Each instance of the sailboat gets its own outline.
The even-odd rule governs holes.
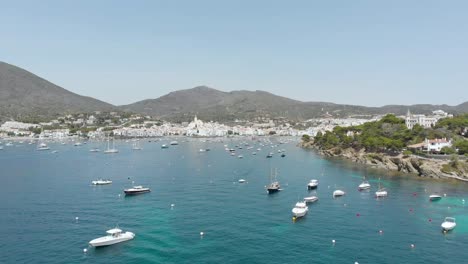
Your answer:
[[[366,190],[370,189],[371,187],[370,183],[367,181],[365,176],[363,177],[363,181],[358,187],[358,189],[359,191]]]
[[[280,189],[281,187],[278,181],[277,180],[277,170],[276,168],[273,175],[273,170],[271,170],[270,175],[270,182],[271,182],[267,187],[268,194],[271,194],[279,191],[282,189]],[[273,180],[274,177],[274,182]]]
[[[380,197],[386,197],[388,194],[385,188],[382,188],[380,182],[380,177],[379,179],[379,189],[377,190],[375,194],[377,198]]]
[[[50,149],[46,143],[44,141],[43,143],[42,136],[40,136],[40,143],[38,145],[37,150],[40,151],[48,150]],[[42,127],[41,126],[41,135],[43,131]]]
[[[139,145],[139,141],[135,141],[132,146],[132,149],[135,150],[142,150],[142,149]]]
[[[105,154],[112,154],[120,152],[116,149],[115,150],[114,140],[113,138],[112,144],[113,142],[112,147],[111,149],[110,146],[109,135],[108,137],[107,146],[107,150],[104,151]]]

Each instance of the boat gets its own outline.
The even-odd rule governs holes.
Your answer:
[[[170,145],[178,145],[178,142],[176,141],[172,141],[171,140]]]
[[[273,175],[273,171],[271,171],[270,176],[270,181],[271,183],[267,186],[267,190],[268,194],[276,193],[277,192],[281,190],[281,187],[279,183],[276,178],[277,178],[277,171],[275,168],[275,172]],[[274,177],[274,182],[273,180]]]
[[[240,183],[244,183],[247,181],[244,179],[239,179],[238,182]]]
[[[341,190],[335,190],[333,193],[333,197],[335,197],[344,196],[345,194],[345,192]]]
[[[265,157],[268,158],[272,158],[273,157],[273,153],[271,152]]]
[[[318,197],[316,196],[308,196],[310,197],[305,197],[304,200],[306,203],[312,203],[317,201],[318,199]]]
[[[257,153],[256,152],[252,152],[252,155],[256,155]]]
[[[97,148],[93,148],[88,151],[93,152],[98,152],[101,150]]]
[[[13,143],[12,142],[8,142],[4,145],[7,146],[13,146]]]
[[[358,190],[360,191],[370,189],[371,187],[370,183],[368,181],[364,181],[358,186]]]
[[[135,234],[131,232],[122,232],[122,230],[117,228],[115,228],[106,231],[107,235],[105,236],[94,239],[89,242],[89,245],[95,247],[107,246],[126,241],[133,239],[135,236]]]
[[[432,194],[429,196],[429,200],[432,201],[437,201],[442,199],[442,196],[438,194]]]
[[[37,148],[38,151],[48,150],[50,149],[47,145],[47,144],[43,142],[39,144]]]
[[[243,155],[239,155],[238,158],[241,159],[243,158]]]
[[[96,180],[92,181],[92,184],[95,185],[105,185],[113,183],[111,182],[113,181],[106,179],[108,180],[98,179],[100,180]]]
[[[127,195],[133,195],[145,193],[150,192],[150,189],[146,187],[140,186],[133,186],[132,188],[124,189],[124,193]]]
[[[283,152],[283,154],[281,154],[281,157],[285,157],[286,156]]]
[[[142,148],[140,147],[138,142],[140,141],[135,141],[137,142],[134,142],[132,146],[132,150],[142,150]]]
[[[318,180],[314,179],[310,180],[310,181],[307,186],[308,188],[308,190],[316,189],[317,188],[319,183]]]
[[[108,135],[107,146],[107,150],[104,151],[105,154],[112,154],[120,152],[116,149],[115,150],[114,139],[112,141],[113,145],[112,143],[112,148],[110,148],[110,142],[109,137]]]
[[[294,208],[292,210],[293,217],[296,218],[302,217],[306,215],[308,211],[308,208],[305,201],[301,201],[296,203]]]
[[[75,141],[74,146],[80,146],[83,144],[80,142],[76,142]]]
[[[376,192],[375,195],[377,198],[382,197],[386,197],[388,194],[385,188],[381,187],[380,180],[379,178],[379,188]]]
[[[448,231],[452,230],[456,227],[456,223],[455,218],[451,217],[446,217],[444,221],[441,225],[443,231]]]
[[[165,144],[164,144],[162,145],[161,146],[162,149],[167,149],[169,146]]]

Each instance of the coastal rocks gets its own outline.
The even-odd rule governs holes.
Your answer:
[[[352,148],[343,149],[339,148],[334,148],[326,150],[318,149],[312,144],[306,147],[309,148],[313,148],[318,150],[320,154],[329,157],[342,157],[357,163],[369,165],[382,169],[389,170],[398,171],[406,173],[416,174],[422,177],[437,178],[451,178],[468,181],[468,175],[459,175],[455,173],[448,174],[441,171],[442,167],[449,161],[429,159],[413,156],[405,156],[401,155],[392,156],[380,153],[367,153],[364,149],[356,150]]]

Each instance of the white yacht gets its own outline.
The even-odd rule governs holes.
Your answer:
[[[162,149],[167,149],[169,146],[165,144],[164,144],[162,145],[161,146]]]
[[[308,208],[305,201],[301,201],[303,202],[298,202],[296,203],[294,208],[292,209],[292,213],[295,218],[297,218],[302,217],[306,215],[308,211]]]
[[[93,148],[88,151],[92,152],[98,152],[101,150],[98,148]]]
[[[122,242],[133,239],[135,236],[135,234],[131,232],[122,232],[122,230],[117,228],[115,228],[106,231],[107,235],[102,237],[97,238],[90,241],[89,244],[90,245],[94,247],[106,246]]]
[[[453,230],[456,226],[455,218],[451,217],[446,217],[444,221],[441,225],[441,226],[444,231],[448,231]]]
[[[333,197],[335,197],[344,196],[345,194],[345,192],[341,190],[335,190],[333,193]]]
[[[132,188],[124,189],[124,193],[127,195],[133,195],[145,193],[150,192],[150,188],[145,187],[141,186],[133,186]]]
[[[370,189],[371,187],[370,183],[368,181],[364,181],[358,186],[358,190],[360,191]]]
[[[92,181],[92,184],[95,185],[105,185],[110,184],[113,182],[110,180],[98,179],[100,180],[96,180]]]
[[[83,144],[80,142],[76,142],[75,141],[74,146],[80,146]]]
[[[305,197],[304,200],[306,203],[312,203],[317,201],[318,199],[318,197],[316,196],[308,196],[310,197]]]
[[[244,183],[247,181],[244,179],[239,179],[238,182],[240,183]]]
[[[314,189],[316,189],[318,187],[319,181],[315,179],[314,179],[310,180],[310,181],[307,186],[309,190]]]
[[[176,141],[172,141],[171,140],[170,145],[178,145],[178,142]]]

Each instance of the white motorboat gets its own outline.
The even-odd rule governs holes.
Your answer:
[[[37,148],[38,151],[48,150],[50,149],[47,145],[46,143],[40,143]]]
[[[241,159],[243,158],[243,155],[239,155],[238,158]]]
[[[437,201],[442,199],[442,196],[438,194],[432,194],[429,196],[429,200],[432,201]]]
[[[318,187],[319,181],[317,179],[314,179],[310,180],[310,181],[307,186],[309,190],[314,189],[315,189]]]
[[[171,140],[170,145],[178,145],[178,142],[176,141],[172,141]]]
[[[333,193],[333,197],[335,197],[344,196],[345,194],[345,192],[341,190],[335,190]]]
[[[89,242],[89,245],[95,247],[106,246],[130,240],[134,238],[135,234],[131,232],[122,232],[122,230],[117,228],[115,228],[106,231],[107,235],[105,236],[94,239]]]
[[[83,144],[80,142],[76,142],[75,141],[74,146],[80,146]]]
[[[446,217],[444,221],[441,225],[441,226],[444,231],[448,231],[452,230],[456,227],[456,223],[455,218],[451,217]]]
[[[92,184],[95,185],[105,185],[110,184],[113,182],[110,180],[98,179],[100,180],[96,180],[92,181]]]
[[[370,189],[371,187],[370,183],[368,181],[364,181],[358,186],[358,190],[360,191]]]
[[[164,144],[162,145],[161,146],[162,149],[167,149],[169,146],[165,144]]]
[[[294,208],[292,209],[292,213],[295,218],[297,218],[302,217],[306,215],[308,211],[308,208],[305,201],[301,201],[303,202],[298,202],[296,203]]]
[[[141,186],[133,186],[132,188],[124,189],[124,193],[127,195],[134,195],[139,194],[146,193],[151,191],[150,188],[145,187]]]
[[[312,203],[317,201],[318,199],[318,197],[316,196],[311,196],[309,197],[305,197],[304,200],[306,203]]]
[[[239,179],[238,182],[240,183],[244,183],[247,181],[244,179]]]
[[[88,151],[93,152],[98,152],[101,150],[97,148],[93,148]]]

